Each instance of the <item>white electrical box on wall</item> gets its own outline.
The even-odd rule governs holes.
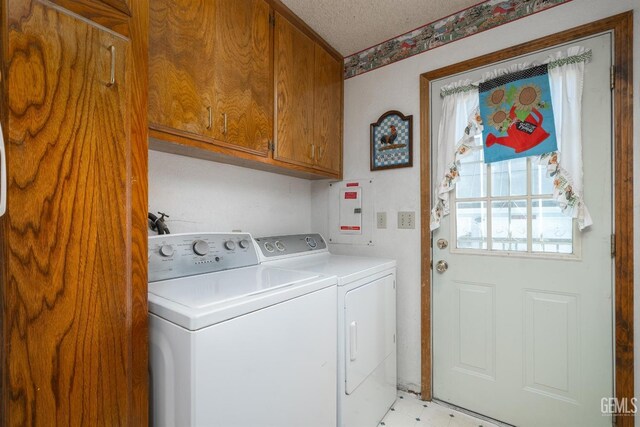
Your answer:
[[[373,200],[373,179],[362,180],[352,180],[329,183],[329,243],[336,244],[373,245],[374,211]]]
[[[339,214],[339,234],[362,234],[362,191],[361,187],[347,187],[340,189]]]

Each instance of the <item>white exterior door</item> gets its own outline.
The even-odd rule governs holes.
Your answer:
[[[433,235],[433,389],[435,398],[516,426],[547,427],[566,427],[611,426],[612,419],[600,413],[600,400],[613,394],[613,261],[611,253],[612,215],[612,184],[611,93],[609,83],[611,60],[611,34],[605,34],[570,44],[593,49],[593,60],[585,65],[583,118],[584,197],[594,224],[582,233],[569,218],[562,215],[551,196],[552,182],[539,166],[524,158],[485,166],[479,151],[464,160],[455,196],[451,201],[451,213]],[[440,88],[447,83],[464,79],[479,80],[485,71],[512,64],[546,59],[550,53],[566,50],[570,45],[563,45],[538,53],[432,83],[432,124],[440,121]],[[448,264],[446,272],[438,273],[435,266],[440,259]],[[449,243],[445,249],[439,249],[437,243],[441,238]]]

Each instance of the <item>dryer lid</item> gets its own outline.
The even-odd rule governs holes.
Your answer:
[[[285,268],[298,269],[324,275],[334,275],[338,277],[339,281],[339,286],[345,285],[381,272],[396,267],[396,261],[391,259],[338,255],[327,253],[321,253],[302,256],[263,263],[263,265],[270,265]]]

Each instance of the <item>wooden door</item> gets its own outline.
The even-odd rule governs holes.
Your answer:
[[[131,210],[140,207],[138,180],[146,186],[145,154],[136,143],[146,134],[131,136],[132,121],[137,121],[130,102],[145,98],[141,93],[132,94],[132,46],[130,41],[40,1],[9,0],[6,86],[7,90],[7,130],[8,211],[3,220],[2,298],[3,346],[3,383],[1,424],[39,426],[62,425],[142,425],[146,423],[146,403],[136,387],[146,388],[146,368],[137,364],[139,354],[146,356],[146,335],[135,334],[146,324],[146,281],[143,289],[133,287],[146,273],[146,247],[139,238],[138,213]]]
[[[314,111],[314,134],[313,143],[316,148],[315,158],[316,162],[316,167],[331,172],[340,173],[342,161],[342,123],[343,119],[342,112],[343,63],[332,56],[316,43],[315,48],[315,64],[314,68],[315,80]]]
[[[150,5],[149,59],[149,124],[151,128],[167,131],[171,133],[188,133],[206,136],[212,136],[213,117],[214,44],[215,24],[215,4],[213,0],[151,0]]]
[[[213,84],[215,101],[213,134],[215,139],[256,154],[266,156],[273,133],[272,34],[270,22],[270,6],[263,0],[216,0],[215,55]]]
[[[307,36],[276,12],[275,46],[276,124],[276,145],[274,158],[291,163],[305,165],[313,165],[315,155],[312,144],[313,132],[314,70],[314,42]]]

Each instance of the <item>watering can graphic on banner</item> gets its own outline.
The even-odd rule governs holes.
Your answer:
[[[555,151],[557,150],[557,144],[547,65],[542,65],[505,75],[479,84],[480,113],[483,123],[484,158],[486,163],[490,163],[522,157],[534,156]]]

